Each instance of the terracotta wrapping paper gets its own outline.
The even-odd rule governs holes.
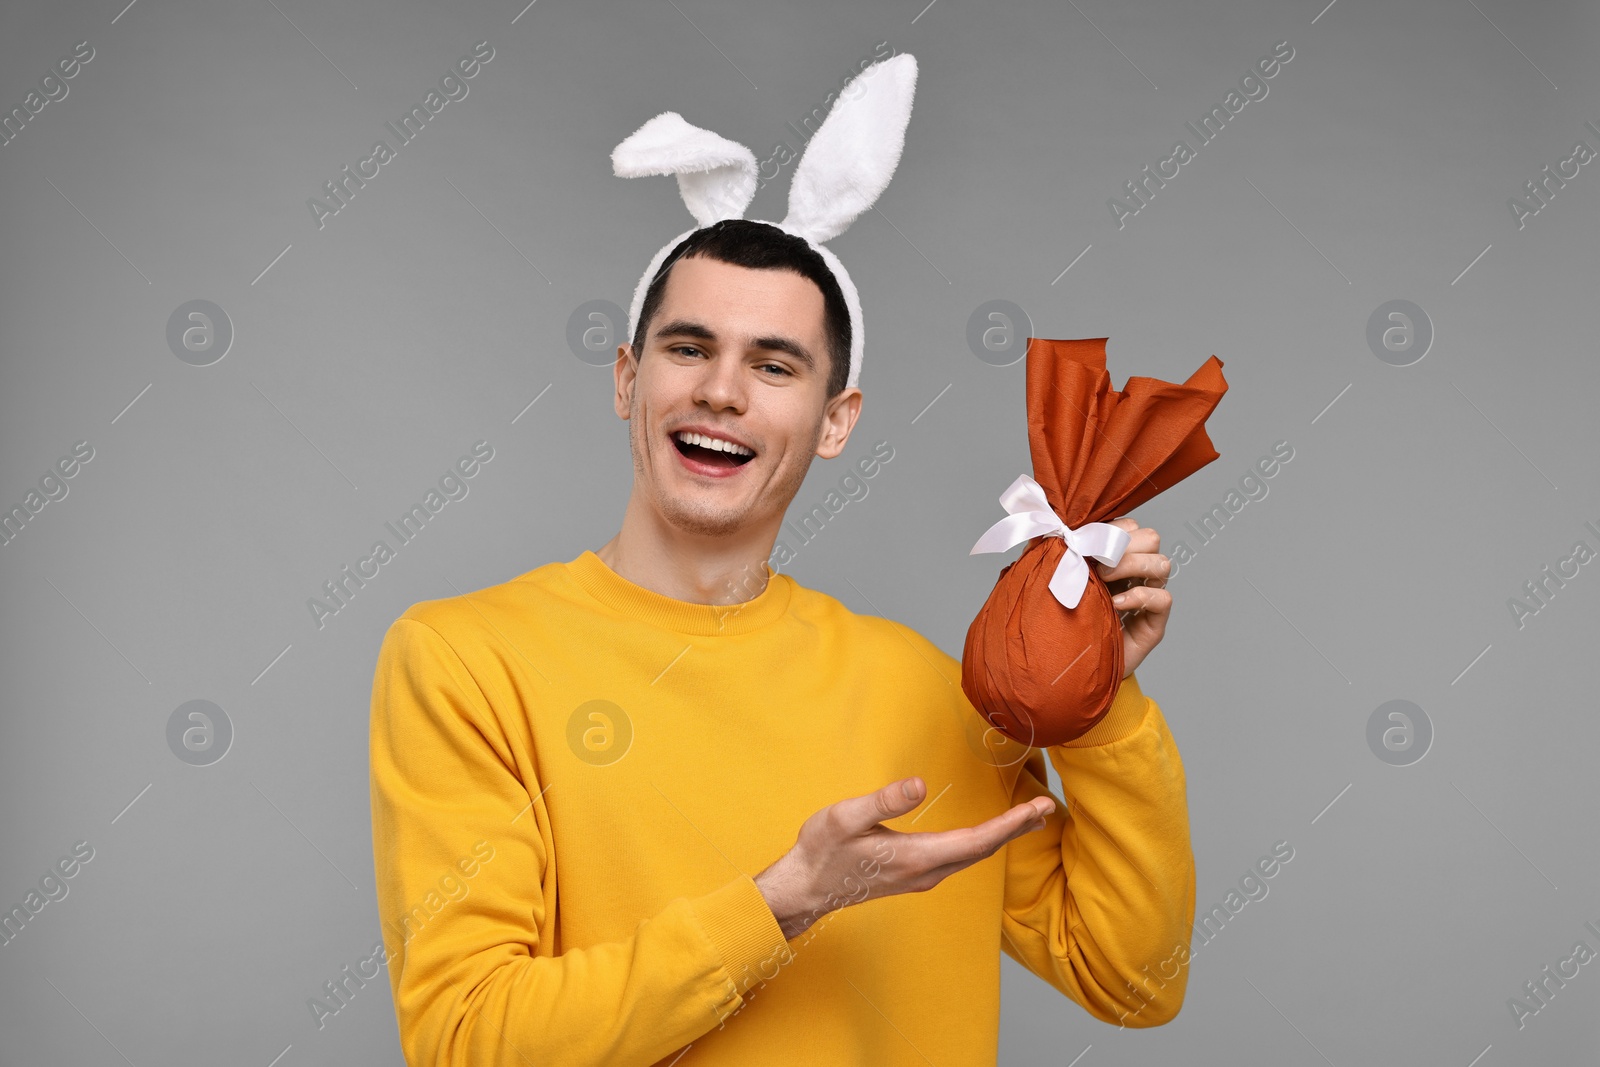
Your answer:
[[[1033,473],[1054,513],[1072,529],[1124,515],[1219,457],[1205,431],[1205,421],[1227,390],[1220,360],[1213,354],[1182,384],[1130,375],[1122,391],[1111,389],[1103,338],[1060,340],[1029,338],[1026,359],[1028,430]],[[968,630],[962,660],[962,685],[971,702],[998,731],[1027,746],[1046,747],[1079,738],[1101,720],[1112,704],[1124,672],[1122,625],[1094,562],[1089,560],[1089,581],[1077,606],[1069,609],[1058,601],[1047,586],[1068,545],[1061,536],[1036,536],[1022,555],[1001,570],[996,586]]]

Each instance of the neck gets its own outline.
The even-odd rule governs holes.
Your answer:
[[[771,555],[781,519],[726,535],[700,534],[669,525],[655,510],[643,504],[636,494],[631,496],[620,532],[594,553],[612,570],[630,582],[673,599],[700,604],[724,605],[741,603],[762,595],[768,583],[767,562]]]

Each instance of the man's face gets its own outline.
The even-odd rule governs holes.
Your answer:
[[[824,328],[824,301],[815,283],[793,271],[750,269],[699,256],[676,262],[636,363],[629,344],[620,345],[615,369],[617,414],[628,421],[637,495],[667,523],[685,532],[721,537],[770,526],[774,536],[786,509],[802,484],[813,455],[831,459],[841,452],[860,409],[861,390],[848,388],[830,402],[826,396],[830,359]],[[680,433],[692,430],[738,445],[731,453],[686,443]]]

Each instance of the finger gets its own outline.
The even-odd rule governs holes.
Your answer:
[[[897,781],[866,795],[845,799],[832,806],[835,815],[843,829],[850,833],[859,834],[865,833],[879,823],[908,813],[916,808],[926,796],[926,785],[920,777],[914,776]]]
[[[1160,535],[1153,529],[1141,528],[1131,532],[1129,543],[1115,567],[1109,567],[1095,560],[1097,572],[1106,582],[1132,577],[1166,577],[1170,572],[1170,559],[1160,552]]]
[[[1158,588],[1164,586],[1165,574],[1171,570],[1161,562],[1164,557],[1156,556],[1151,562],[1139,561],[1125,561],[1123,565],[1131,568],[1133,572],[1124,577],[1118,577],[1106,582],[1107,591],[1114,596],[1132,587],[1147,585],[1153,585]],[[1136,573],[1141,571],[1157,573]]]
[[[1169,611],[1172,603],[1172,594],[1164,588],[1142,585],[1132,587],[1114,595],[1111,600],[1114,608],[1121,612],[1133,613],[1139,611],[1163,615]]]
[[[956,864],[963,866],[987,857],[1008,841],[1029,831],[1055,808],[1054,800],[1048,797],[1036,797],[980,824],[967,828],[906,834],[903,842],[917,868],[933,869]]]
[[[1155,529],[1140,526],[1130,518],[1127,525],[1121,527],[1129,533],[1129,541],[1124,553],[1149,553],[1159,551],[1160,543],[1160,535]]]
[[[1029,812],[1013,830],[997,840],[986,842],[981,850],[975,847],[963,854],[926,872],[924,877],[930,877],[936,882],[992,855],[1006,844],[1015,839],[1042,829],[1048,824],[1047,817],[1054,809],[1054,802],[1047,806],[1042,802],[1050,798],[1036,798],[1031,805],[1024,805],[1011,810]]]
[[[1121,516],[1108,521],[1108,523],[1130,534],[1130,545],[1124,552],[1133,550],[1131,538],[1139,529],[1137,521],[1130,516]],[[1091,560],[1092,564],[1103,577],[1111,568],[1097,560]]]
[[[981,846],[989,846],[991,851],[1012,838],[1026,832],[1033,823],[1046,817],[1056,809],[1055,801],[1050,796],[1039,796],[1014,806],[1005,812],[968,829]],[[957,834],[963,831],[943,831],[943,833]],[[980,847],[968,841],[970,847]]]
[[[1132,558],[1131,563],[1135,570],[1132,575],[1146,580],[1144,584],[1149,584],[1150,580],[1164,579],[1171,574],[1171,558],[1160,552],[1152,551],[1145,553],[1140,553]]]
[[[1125,560],[1123,566],[1131,568],[1136,572],[1142,571],[1151,573],[1132,573],[1123,577],[1116,577],[1106,581],[1107,589],[1113,596],[1135,586],[1148,585],[1157,588],[1164,587],[1166,578],[1170,573],[1170,560],[1158,554],[1134,560]]]

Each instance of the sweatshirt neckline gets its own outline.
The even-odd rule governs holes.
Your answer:
[[[577,558],[567,563],[567,570],[581,588],[602,604],[628,617],[684,634],[710,636],[747,633],[773,621],[785,613],[792,599],[793,579],[775,571],[764,561],[768,579],[762,594],[740,603],[713,605],[679,600],[635,584],[613,570],[591,550],[584,550]]]

